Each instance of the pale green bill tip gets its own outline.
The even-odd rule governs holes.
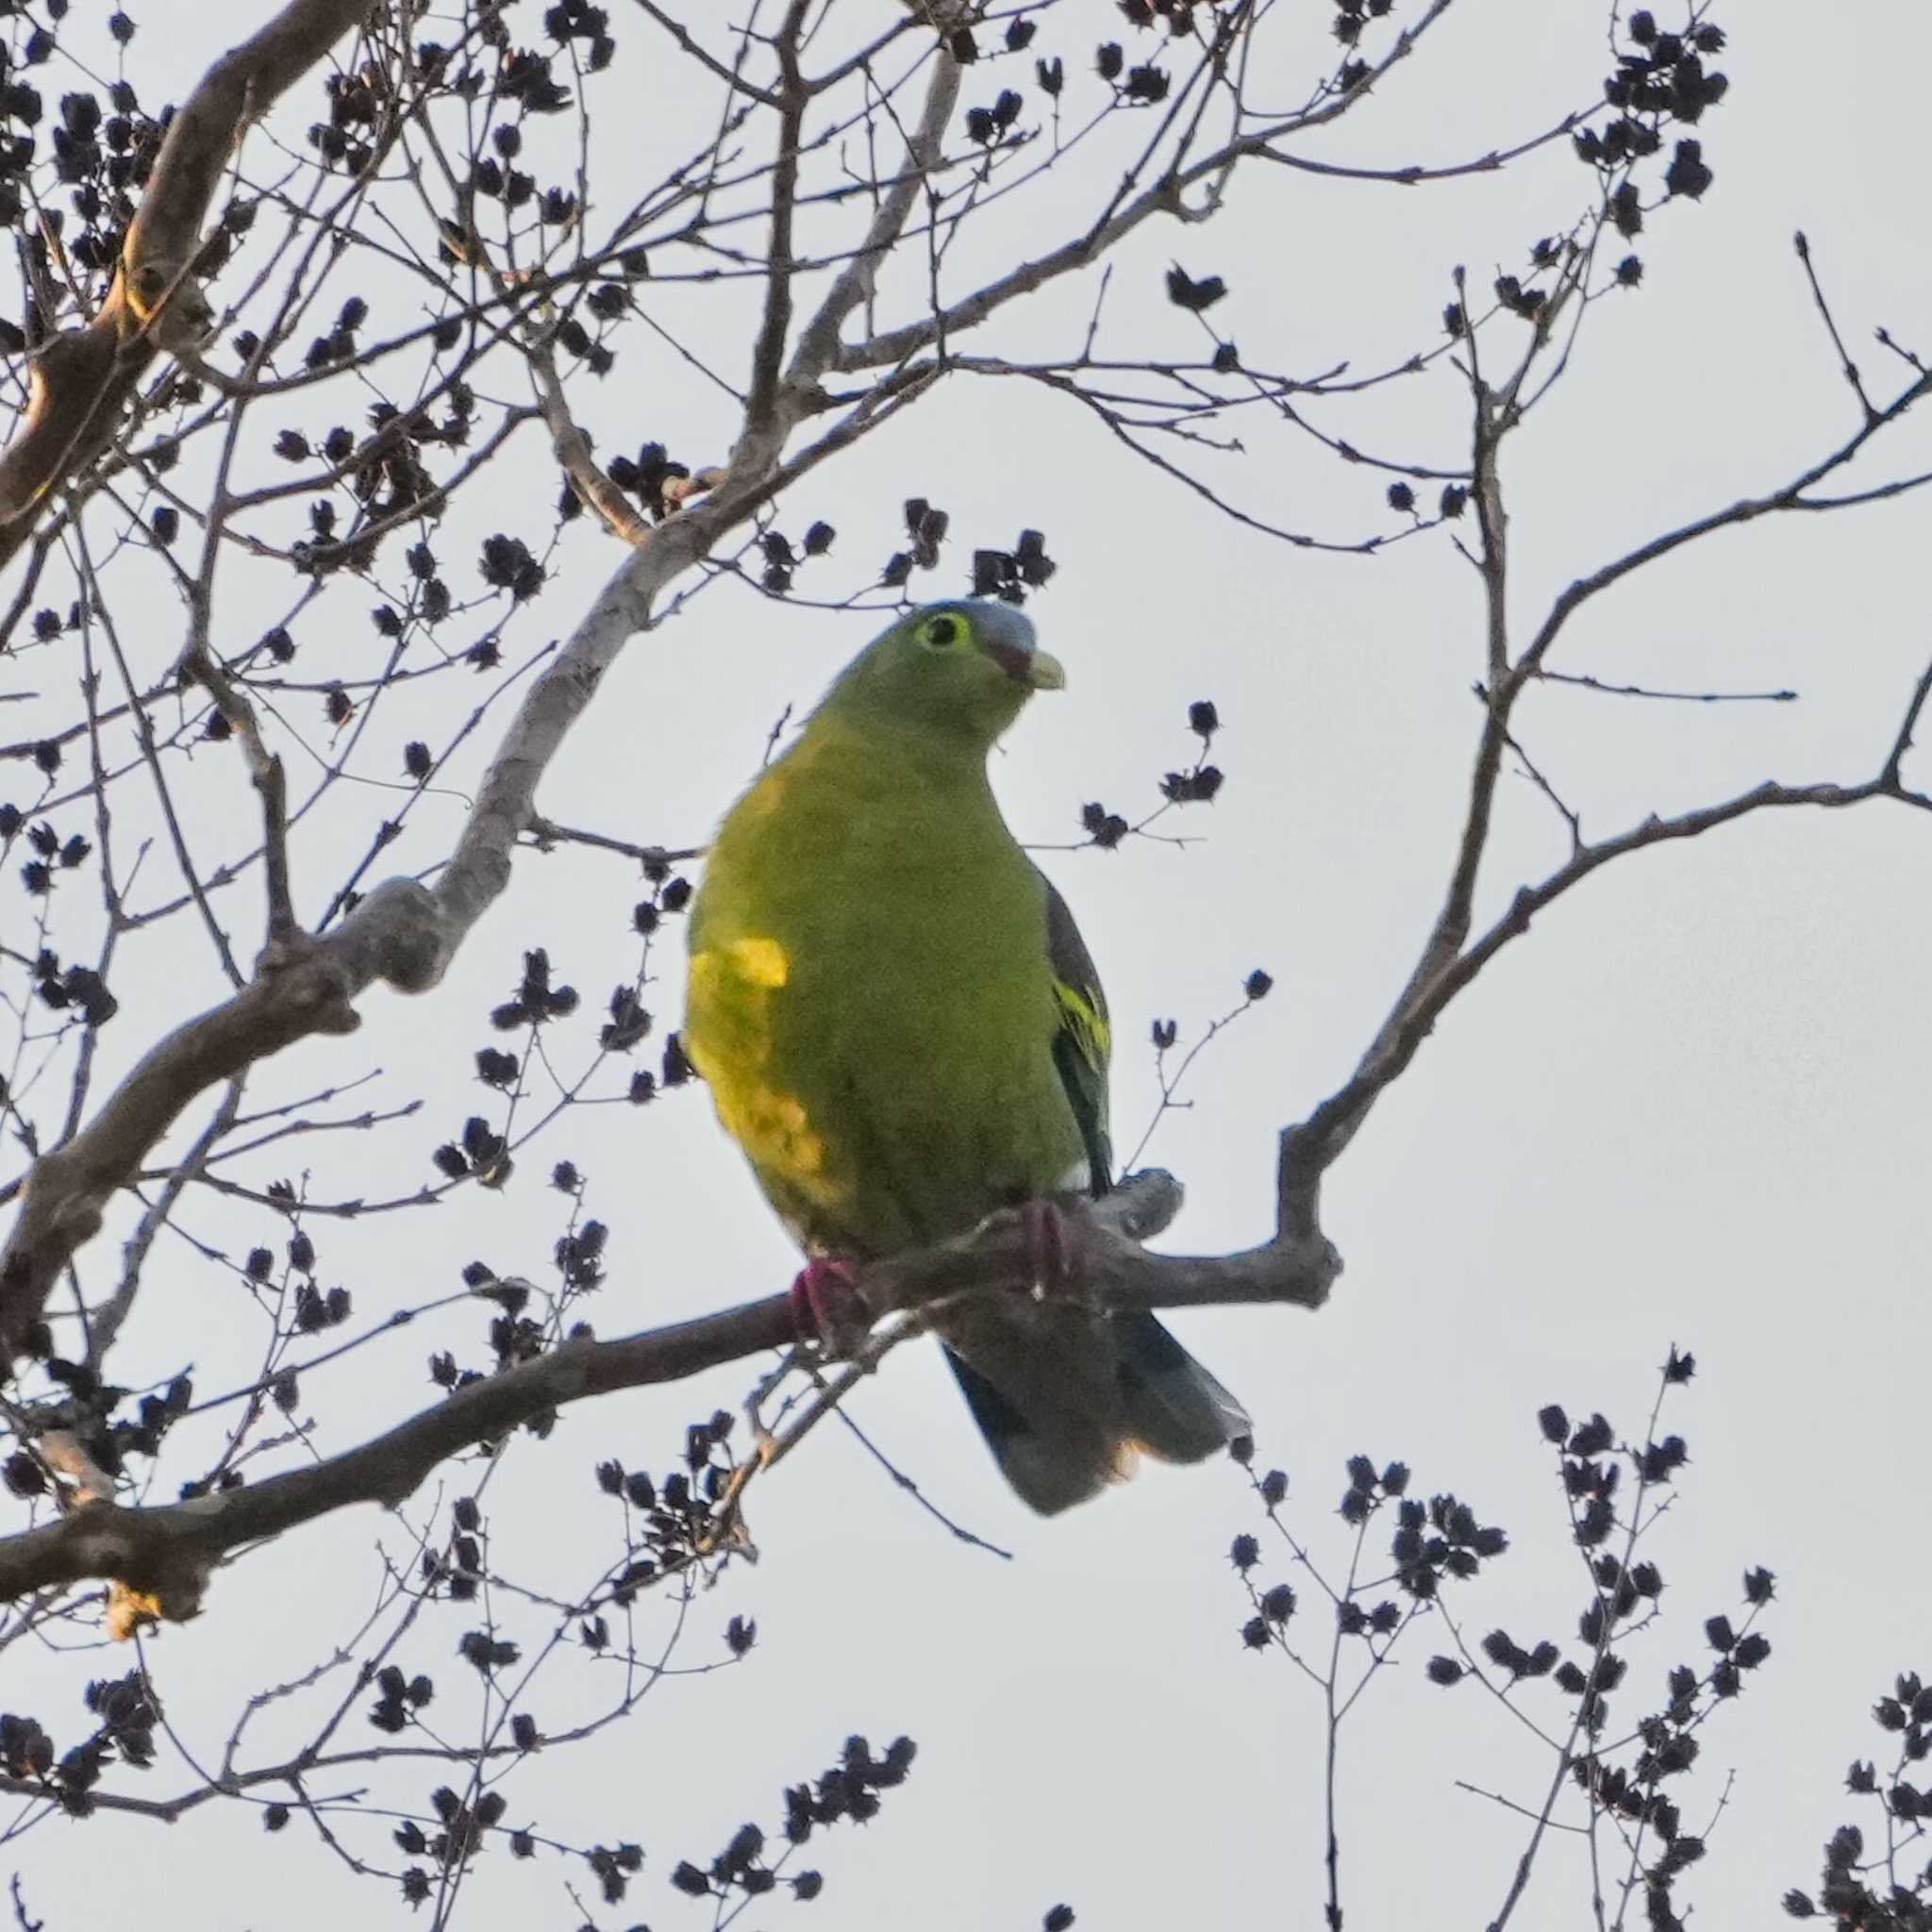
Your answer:
[[[1027,681],[1034,690],[1058,691],[1066,688],[1066,675],[1060,662],[1048,652],[1036,648],[1031,654],[1028,661]]]

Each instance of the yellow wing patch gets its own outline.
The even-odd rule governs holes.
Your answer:
[[[1083,1058],[1097,1069],[1105,1069],[1110,1058],[1110,1024],[1105,1013],[1096,1003],[1079,989],[1056,976],[1051,983],[1063,1027],[1073,1035]]]

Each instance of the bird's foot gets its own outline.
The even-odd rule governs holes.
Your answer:
[[[856,1353],[872,1327],[874,1316],[858,1291],[857,1263],[840,1257],[812,1256],[795,1277],[790,1291],[795,1328],[800,1341],[816,1342],[832,1355],[846,1357]]]
[[[1035,1299],[1043,1299],[1050,1294],[1063,1294],[1074,1289],[1081,1277],[1084,1244],[1080,1224],[1052,1199],[1037,1198],[1023,1202],[1017,1210],[1024,1235],[1031,1285]]]

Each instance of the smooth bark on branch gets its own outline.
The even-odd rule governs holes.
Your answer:
[[[212,64],[174,116],[125,242],[117,275],[103,307],[88,325],[50,340],[32,358],[25,415],[0,458],[0,568],[28,541],[40,505],[108,443],[142,374],[158,349],[199,341],[210,312],[192,272],[206,218],[230,154],[246,125],[320,60],[335,42],[375,10],[369,0],[291,0],[268,25]]]
[[[144,1612],[178,1621],[198,1611],[212,1569],[231,1552],[355,1504],[400,1505],[441,1461],[543,1414],[591,1396],[674,1381],[795,1341],[791,1297],[782,1293],[707,1316],[608,1341],[567,1341],[548,1355],[468,1386],[356,1449],[242,1487],[163,1507],[132,1508],[91,1500],[49,1524],[0,1541],[0,1601],[92,1579],[112,1581],[143,1604]],[[1104,1310],[1279,1302],[1315,1308],[1324,1303],[1341,1264],[1324,1239],[1282,1233],[1259,1247],[1224,1257],[1151,1255],[1140,1243],[1177,1211],[1182,1191],[1170,1175],[1138,1174],[1100,1204],[1070,1199],[1063,1209],[1074,1221],[1080,1281],[1070,1292]],[[1021,1217],[1003,1212],[952,1241],[875,1263],[861,1274],[857,1291],[875,1316],[919,1308],[965,1293],[1035,1293],[1033,1260]]]

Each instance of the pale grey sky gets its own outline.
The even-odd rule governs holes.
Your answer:
[[[1471,1635],[1570,1636],[1583,1583],[1534,1413],[1551,1400],[1641,1431],[1668,1342],[1696,1350],[1702,1372],[1671,1407],[1692,1461],[1650,1549],[1670,1585],[1615,1708],[1632,1719],[1755,1563],[1778,1573],[1770,1663],[1710,1727],[1684,1818],[1701,1830],[1735,1769],[1729,1806],[1684,1894],[1708,1924],[1765,1924],[1843,1815],[1842,1768],[1875,1745],[1866,1709],[1898,1669],[1925,1666],[1924,1405],[1930,826],[1894,806],[1781,815],[1617,864],[1552,913],[1460,999],[1327,1183],[1325,1217],[1348,1267],[1327,1308],[1202,1312],[1175,1325],[1255,1414],[1261,1462],[1290,1471],[1295,1530],[1340,1569],[1344,1458],[1398,1457],[1510,1531],[1513,1553],[1451,1602]],[[1031,1519],[1002,1487],[932,1349],[896,1355],[853,1413],[951,1515],[1016,1554],[1007,1564],[950,1541],[832,1426],[750,1496],[758,1557],[692,1603],[678,1667],[721,1659],[725,1619],[755,1615],[760,1641],[743,1668],[661,1682],[628,1721],[506,1780],[510,1815],[576,1842],[641,1841],[645,1874],[600,1926],[704,1924],[663,1879],[823,1766],[848,1731],[915,1737],[920,1758],[875,1824],[814,1846],[824,1900],[752,1907],[746,1925],[814,1911],[847,1931],[1026,1927],[1064,1898],[1086,1928],[1318,1924],[1322,1735],[1318,1702],[1283,1658],[1245,1654],[1227,1543],[1257,1516],[1237,1470],[1161,1471],[1051,1524]],[[1483,645],[1473,573],[1433,536],[1371,558],[1321,556],[1241,530],[1017,386],[959,381],[798,492],[784,526],[829,518],[848,567],[893,547],[897,501],[914,489],[946,505],[958,536],[933,592],[953,592],[969,544],[1039,525],[1061,572],[1032,611],[1070,678],[1011,734],[995,783],[1022,838],[1064,841],[1085,798],[1129,809],[1185,754],[1188,701],[1218,702],[1224,793],[1180,826],[1203,841],[1051,858],[1105,975],[1117,1024],[1116,1140],[1130,1147],[1154,1102],[1148,1021],[1197,1031],[1261,964],[1276,989],[1201,1065],[1194,1109],[1165,1120],[1151,1153],[1189,1184],[1175,1242],[1203,1251],[1258,1240],[1271,1223],[1274,1132],[1343,1077],[1408,970],[1444,883],[1474,732]],[[1574,371],[1510,454],[1515,624],[1526,630],[1570,579],[1658,530],[1786,480],[1857,425],[1790,245],[1801,225],[1874,387],[1892,382],[1872,326],[1932,354],[1921,128],[1932,25],[1893,0],[1846,25],[1794,5],[1722,13],[1732,92],[1703,130],[1717,183],[1642,237],[1643,291],[1593,310]],[[1757,782],[1870,775],[1925,658],[1922,497],[1724,533],[1599,600],[1556,661],[1611,681],[1801,691],[1802,703],[1703,708],[1547,690],[1524,711],[1525,743],[1597,834]],[[1256,366],[1379,365],[1430,341],[1457,262],[1479,288],[1582,208],[1591,177],[1557,149],[1498,175],[1410,190],[1256,173],[1208,228],[1151,227],[1124,253],[1110,301],[1123,341],[1195,354],[1195,331],[1158,293],[1170,258],[1232,285],[1214,319]],[[451,1288],[465,1258],[541,1277],[561,1217],[541,1176],[567,1154],[613,1231],[600,1333],[679,1318],[782,1287],[795,1259],[697,1091],[568,1118],[507,1191],[315,1232],[366,1317]],[[628,651],[541,793],[548,813],[639,841],[701,841],[786,706],[807,706],[872,621],[778,609],[722,586]],[[1487,1924],[1528,1827],[1456,1780],[1539,1801],[1547,1757],[1476,1686],[1427,1686],[1428,1625],[1412,1632],[1343,1731],[1341,1828],[1348,1926]],[[334,1195],[409,1188],[476,1100],[463,1070],[533,942],[594,1003],[633,966],[623,867],[569,850],[534,856],[434,999],[367,998],[359,1036],[300,1048],[272,1074],[278,1094],[381,1067],[381,1103],[427,1091],[418,1122],[317,1149]],[[56,1932],[92,1923],[297,1929],[407,1908],[329,1856],[301,1819],[275,1839],[239,1804],[164,1828],[138,1820],[44,1824],[16,1843],[31,1907]],[[1604,65],[1603,8],[1562,0],[1462,0],[1372,106],[1314,153],[1375,165],[1461,160],[1588,104]],[[408,1531],[356,1512],[223,1574],[205,1616],[146,1646],[182,1744],[217,1760],[242,1701],[350,1639]],[[615,1553],[596,1457],[663,1469],[685,1421],[743,1397],[742,1370],[575,1410],[492,1478],[490,1521],[516,1576],[565,1592]],[[1213,472],[1261,515],[1341,538],[1392,526],[1379,476],[1274,441]],[[128,1344],[158,1374],[192,1354],[208,1388],[249,1372],[232,1284],[175,1249]],[[342,1447],[426,1398],[427,1323],[369,1351],[358,1383],[316,1389],[323,1447]],[[583,1867],[489,1855],[461,1908],[473,1928],[575,1927]],[[1441,372],[1385,391],[1341,433],[1444,465],[1463,457],[1462,391]],[[708,458],[729,418],[700,385],[652,391],[624,364],[579,409]],[[1527,782],[1510,779],[1480,907],[1562,858],[1562,827]],[[131,1057],[207,962],[190,931],[162,933],[103,1049]],[[12,1650],[0,1702],[72,1724],[72,1684],[125,1663]],[[1518,1924],[1581,1928],[1590,1913],[1577,1840],[1554,1840]],[[616,554],[580,530],[524,645],[575,620]],[[458,1617],[440,1611],[398,1656],[459,1698]],[[142,91],[178,93],[221,36],[176,24]],[[548,467],[497,477],[502,527],[544,525]],[[313,844],[316,891],[365,843],[381,798]],[[1858,481],[1927,467],[1931,420],[1907,423]],[[1090,284],[1004,339],[1067,342],[1091,305]],[[661,42],[622,22],[654,143]],[[533,1702],[548,1729],[602,1687],[576,1666]],[[371,1782],[372,1802],[423,1808],[435,1769]],[[304,641],[319,661],[374,667],[372,634]],[[270,1229],[201,1207],[197,1229],[241,1248]],[[1326,1650],[1318,1593],[1270,1552],[1264,1572],[1303,1587],[1307,1641]],[[235,770],[202,760],[209,800],[250,810]],[[139,647],[155,667],[179,644],[172,607]],[[675,941],[658,956],[660,1024],[675,1017]],[[456,820],[451,801],[402,862],[426,860]],[[275,620],[267,603],[223,616],[239,640]],[[177,1759],[141,1787],[161,1796],[193,1780]],[[1070,168],[1055,213],[1088,206]]]

